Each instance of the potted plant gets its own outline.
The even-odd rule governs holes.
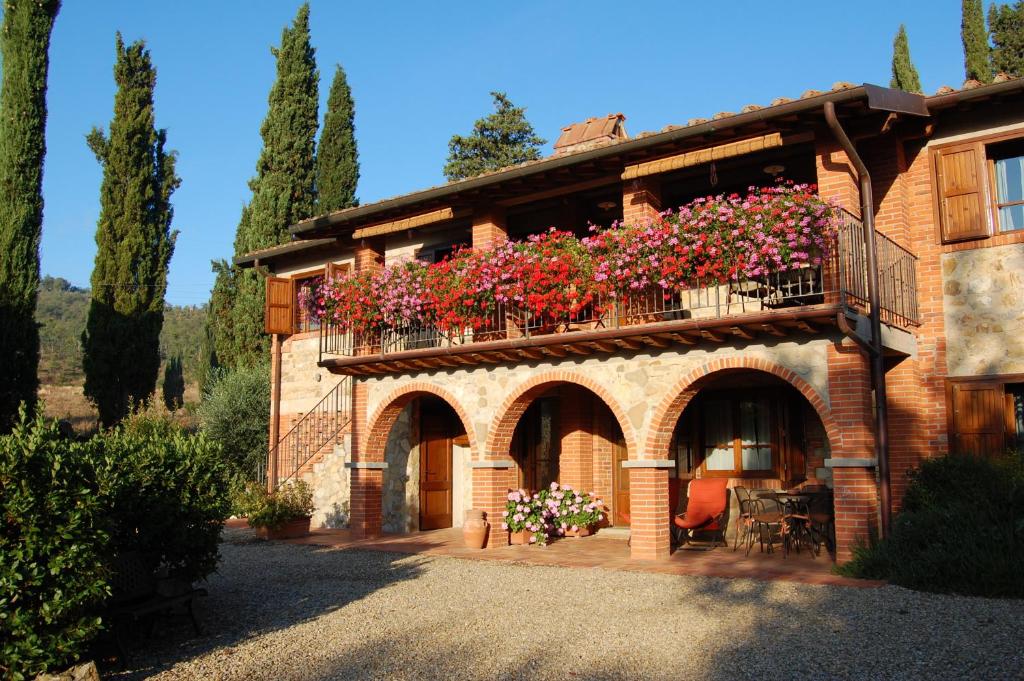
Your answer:
[[[260,536],[266,539],[285,539],[299,537],[309,534],[311,517],[313,509],[312,492],[306,481],[291,481],[270,492],[264,491],[262,498],[250,499],[248,522],[251,527],[255,528]]]
[[[509,492],[507,499],[506,509],[503,513],[503,521],[502,528],[510,531],[510,544],[533,544],[546,545],[549,526],[546,509],[540,494],[533,494],[522,489]]]
[[[561,536],[582,537],[591,534],[603,517],[603,502],[592,492],[581,492],[568,485],[560,486],[553,482],[549,490],[548,502],[554,534]]]

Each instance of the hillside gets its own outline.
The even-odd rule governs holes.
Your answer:
[[[39,378],[42,386],[61,386],[80,385],[84,382],[80,339],[85,326],[89,302],[89,290],[72,286],[66,279],[46,276],[43,280],[40,289],[36,317],[40,327],[41,352]],[[160,342],[162,363],[170,356],[181,355],[187,384],[197,384],[201,357],[201,345],[206,314],[206,307],[183,306],[167,306]]]

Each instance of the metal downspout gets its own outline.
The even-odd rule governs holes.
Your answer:
[[[875,399],[876,431],[875,446],[879,477],[880,512],[881,518],[881,536],[888,536],[890,532],[892,503],[890,481],[888,429],[888,416],[884,361],[881,337],[879,278],[874,222],[871,178],[868,170],[837,118],[833,101],[826,101],[823,108],[826,121],[832,133],[856,169],[859,181],[862,217],[868,274],[867,281],[870,312],[869,316],[871,337],[869,357],[872,383]]]

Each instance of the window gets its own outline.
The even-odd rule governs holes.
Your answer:
[[[947,409],[951,453],[968,454],[983,456],[998,456],[1011,449],[1024,453],[1024,375],[963,379],[949,379],[947,386]]]
[[[938,216],[942,241],[946,243],[987,238],[993,235],[1011,233],[1024,234],[1024,138],[1017,133],[1017,137],[1006,135],[940,147],[932,151],[932,164],[934,169]]]
[[[323,282],[324,278],[322,274],[317,274],[310,276],[295,277],[294,286],[296,298],[295,313],[295,332],[300,333],[313,331],[319,329],[319,320],[314,313],[314,296],[317,289]]]
[[[707,475],[716,476],[774,477],[779,460],[777,439],[775,435],[777,418],[770,392],[756,392],[742,395],[722,394],[708,396],[703,403],[703,468]]]
[[[998,231],[1004,232],[1024,229],[1024,140],[1013,140],[1009,142],[992,145],[986,149],[989,156],[994,188],[993,194],[995,219]]]

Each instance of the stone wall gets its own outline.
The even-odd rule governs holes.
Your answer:
[[[948,253],[942,255],[943,297],[947,343],[946,355],[949,375],[954,376],[1024,373],[1024,243]]]
[[[314,465],[312,471],[303,476],[313,489],[314,513],[310,524],[314,528],[348,528],[350,517],[351,480],[350,471],[345,467],[345,463],[351,460],[351,434],[345,434],[335,446],[323,457],[322,461]]]
[[[644,352],[618,354],[610,356],[569,358],[547,362],[501,366],[488,365],[451,371],[436,371],[360,379],[368,388],[368,413],[371,418],[408,385],[415,383],[429,383],[451,395],[458,404],[452,405],[469,420],[467,431],[478,452],[483,452],[489,428],[507,398],[536,377],[555,371],[567,371],[586,377],[615,401],[627,422],[624,431],[629,442],[631,434],[637,444],[644,443],[656,408],[687,374],[717,359],[741,357],[748,361],[763,360],[790,370],[809,383],[827,405],[829,401],[827,351],[832,341],[826,338],[783,341],[766,345],[724,344],[720,346],[663,351],[654,355]],[[632,451],[631,456],[642,459],[646,453]]]
[[[389,435],[385,451],[385,460],[388,466],[383,475],[384,482],[382,528],[385,532],[404,533],[419,530],[419,478],[420,470],[418,409],[413,401],[402,410]]]

